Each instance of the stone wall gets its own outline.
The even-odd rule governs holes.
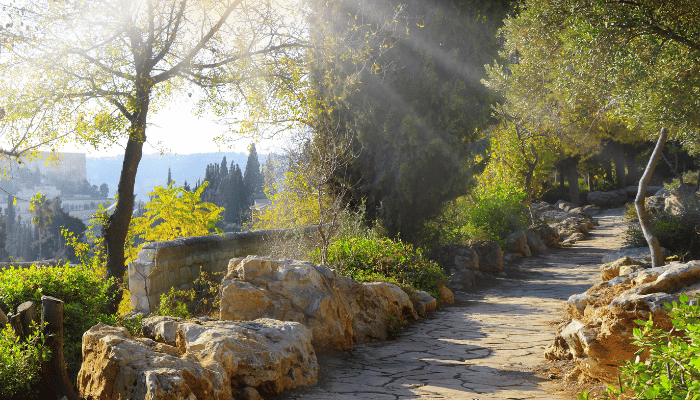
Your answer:
[[[139,253],[135,262],[130,264],[128,269],[132,308],[136,311],[151,312],[157,307],[160,295],[167,292],[173,287],[177,290],[190,289],[202,270],[209,272],[221,272],[226,273],[229,259],[251,255],[265,256],[270,254],[273,238],[279,238],[292,231],[284,230],[264,230],[238,233],[226,233],[225,238],[217,235],[183,238],[170,241],[147,243]],[[309,234],[315,231],[316,227],[306,227],[303,232]]]

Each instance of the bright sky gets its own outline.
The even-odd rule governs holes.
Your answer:
[[[204,117],[200,118],[192,113],[190,104],[182,104],[184,105],[163,110],[150,118],[150,125],[147,129],[147,142],[144,146],[144,154],[150,154],[159,153],[162,146],[171,153],[180,154],[207,153],[221,151],[247,152],[250,145],[254,140],[249,137],[235,137],[231,136],[234,140],[229,143],[230,149],[225,146],[220,147],[214,142],[214,138],[227,130],[226,126],[216,123],[212,119]],[[68,152],[87,152],[89,157],[103,157],[121,155],[125,152],[123,147],[115,145],[109,149],[98,151],[73,145],[66,145],[60,151]],[[279,138],[274,140],[259,140],[256,144],[257,152],[263,154],[282,151],[283,139]],[[127,145],[125,139],[121,146]]]

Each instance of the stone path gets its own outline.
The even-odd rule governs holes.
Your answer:
[[[408,326],[396,341],[361,344],[351,352],[319,356],[321,371],[318,386],[285,393],[279,400],[373,399],[381,400],[416,399],[564,399],[555,389],[553,383],[537,375],[535,368],[544,363],[543,350],[553,339],[556,327],[553,322],[562,316],[564,302],[570,295],[583,292],[600,280],[598,266],[603,255],[622,246],[622,209],[613,209],[596,218],[600,224],[592,233],[590,238],[565,249],[553,250],[544,255],[525,259],[505,269],[507,276],[478,284],[476,289],[463,293],[455,293],[456,304],[434,313],[427,319]]]

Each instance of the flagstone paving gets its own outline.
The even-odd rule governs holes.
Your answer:
[[[593,230],[590,238],[563,249],[550,250],[547,254],[524,259],[504,269],[506,276],[481,281],[469,292],[455,292],[456,303],[432,314],[428,318],[406,327],[397,340],[357,345],[353,351],[319,356],[321,369],[318,386],[286,392],[279,400],[374,399],[380,400],[417,399],[565,399],[550,381],[535,369],[546,362],[542,351],[553,339],[557,321],[562,315],[565,301],[570,295],[583,292],[600,279],[598,266],[604,254],[623,245],[621,235],[624,230],[622,209],[614,209],[596,217],[600,226]]]

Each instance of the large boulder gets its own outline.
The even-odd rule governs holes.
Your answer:
[[[663,303],[677,301],[682,292],[692,296],[700,291],[700,261],[692,261],[686,264],[674,263],[661,267],[636,271],[624,276],[620,276],[594,286],[585,293],[571,296],[566,304],[567,313],[571,321],[563,326],[552,344],[545,352],[545,356],[551,359],[560,358],[568,358],[571,354],[578,360],[578,369],[587,376],[606,381],[615,380],[619,372],[617,368],[621,361],[633,359],[638,347],[632,344],[632,330],[638,326],[634,320],[648,320],[652,315],[655,327],[668,331],[672,326]]]
[[[663,189],[663,186],[656,186],[648,185],[646,189],[645,196],[652,196],[656,195],[657,192]],[[635,199],[638,193],[638,186],[627,186],[625,189],[628,198]]]
[[[83,363],[78,376],[78,388],[81,398],[109,400],[115,399],[164,399],[169,400],[192,399],[232,399],[236,391],[250,387],[265,393],[275,394],[289,388],[314,385],[317,381],[318,369],[315,352],[311,346],[311,333],[303,326],[297,323],[263,320],[241,323],[214,321],[205,323],[172,319],[176,326],[178,348],[146,338],[133,338],[126,329],[97,324],[83,335]]]
[[[522,256],[527,257],[531,256],[531,251],[528,245],[528,239],[526,233],[522,230],[518,230],[506,236],[506,242],[504,250],[509,253],[511,253]]]
[[[530,250],[532,254],[539,254],[545,252],[547,247],[544,242],[540,236],[539,231],[535,229],[527,229],[525,232],[527,241],[527,245]]]
[[[465,246],[452,245],[445,248],[444,251],[447,255],[444,267],[446,273],[450,276],[449,281],[451,287],[458,289],[465,289],[471,287],[475,282],[475,271],[479,271],[479,262],[477,253],[472,248]]]
[[[503,260],[501,252],[501,248],[499,244],[492,241],[485,241],[473,240],[468,242],[468,246],[474,250],[477,254],[479,262],[479,271],[488,272],[499,272],[503,270]]]
[[[227,274],[221,284],[220,319],[225,320],[250,320],[265,318],[298,322],[309,328],[313,335],[312,344],[316,350],[351,350],[354,343],[387,339],[392,317],[397,316],[404,320],[416,319],[417,315],[407,294],[395,285],[384,283],[361,284],[327,267],[306,262],[287,260],[275,260],[254,256],[230,260]]]
[[[625,204],[627,200],[627,192],[623,189],[618,190],[602,192],[603,191],[596,191],[588,193],[587,199],[589,203],[596,206],[607,207],[619,206]]]

